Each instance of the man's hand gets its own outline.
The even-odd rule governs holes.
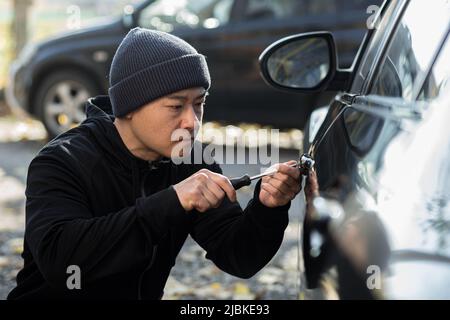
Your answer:
[[[279,171],[271,176],[267,176],[262,179],[261,188],[259,196],[260,202],[267,207],[273,208],[282,206],[287,204],[301,191],[300,178],[300,171],[297,167],[289,167],[297,162],[294,161],[288,161],[290,162],[275,165]]]
[[[205,169],[202,169],[193,175],[175,185],[174,188],[181,204],[186,211],[190,211],[195,209],[200,212],[204,212],[210,209],[219,207],[226,194],[231,201],[236,202],[236,193],[228,178],[224,176]]]
[[[311,170],[309,170],[308,174],[308,178],[306,181],[305,191],[305,195],[307,203],[311,202],[313,201],[315,197],[319,196],[319,188],[317,176],[315,169],[314,168]]]

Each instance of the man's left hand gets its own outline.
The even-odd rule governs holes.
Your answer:
[[[300,170],[296,167],[291,167],[291,165],[295,164],[295,161],[290,161],[285,163],[274,165],[279,171],[273,175],[262,178],[261,189],[259,195],[260,202],[267,207],[273,208],[283,206],[289,203],[301,191],[300,176]]]

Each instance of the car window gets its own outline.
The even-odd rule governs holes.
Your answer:
[[[350,107],[345,110],[343,116],[345,128],[349,140],[349,144],[355,153],[363,157],[372,147],[376,141],[382,128],[384,123],[384,119],[367,113],[362,112]]]
[[[385,46],[389,39],[388,35],[391,33],[395,26],[396,18],[398,14],[402,11],[403,5],[399,5],[399,0],[392,0],[389,2],[385,1],[376,14],[380,14],[377,19],[378,23],[368,30],[367,37],[361,47],[362,51],[360,56],[357,56],[357,60],[354,61],[355,67],[354,78],[350,92],[357,94],[364,94],[366,86],[370,84],[373,77],[371,72],[375,71],[373,67],[374,64],[382,54],[382,48]],[[374,24],[376,16],[372,16]]]
[[[450,81],[450,36],[448,36],[444,45],[423,86],[421,92],[419,96],[419,100],[433,100],[439,96],[445,91],[450,89],[449,85]]]
[[[307,16],[325,14],[334,14],[340,12],[355,10],[364,10],[375,1],[369,0],[348,0],[344,1],[332,0],[317,0],[313,1],[303,0],[280,0],[276,1],[270,0],[248,0],[248,2],[245,13],[245,18],[248,19],[273,18],[278,19],[291,16]]]
[[[415,0],[417,1],[411,1],[402,19],[397,28],[386,55],[379,65],[382,66],[369,93],[373,94],[386,96],[401,97],[408,101],[412,101],[415,97],[413,96],[416,87],[429,69],[438,48],[447,31],[450,14],[450,2],[446,0],[426,1]]]
[[[231,10],[234,0],[184,0],[179,1],[167,0],[157,0],[141,11],[138,21],[139,26],[152,29],[168,32],[180,27],[213,29],[229,23]]]

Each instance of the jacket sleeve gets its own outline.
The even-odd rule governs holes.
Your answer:
[[[265,266],[273,257],[281,245],[285,230],[288,224],[288,212],[290,203],[282,207],[274,208],[268,208],[259,201],[259,195],[261,180],[256,185],[253,199],[249,203],[243,211],[238,203],[232,203],[226,196],[219,208],[210,210],[204,213],[195,212],[195,219],[191,234],[195,241],[207,251],[206,257],[211,260],[222,270],[241,278],[250,278]],[[212,165],[209,169],[219,173],[223,173],[218,165]]]
[[[100,217],[94,217],[90,210],[85,189],[76,171],[62,159],[48,156],[38,156],[31,162],[28,173],[26,195],[26,223],[25,240],[41,273],[49,284],[56,288],[66,288],[67,268],[71,265],[79,265],[82,275],[82,285],[147,264],[151,257],[154,245],[170,226],[171,222],[177,220],[186,215],[172,187],[144,198],[136,199],[136,204]]]

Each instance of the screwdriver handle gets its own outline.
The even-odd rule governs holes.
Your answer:
[[[230,181],[235,190],[238,190],[243,187],[251,185],[251,180],[250,176],[246,174],[247,175],[241,176],[243,177],[234,178],[230,179]]]

